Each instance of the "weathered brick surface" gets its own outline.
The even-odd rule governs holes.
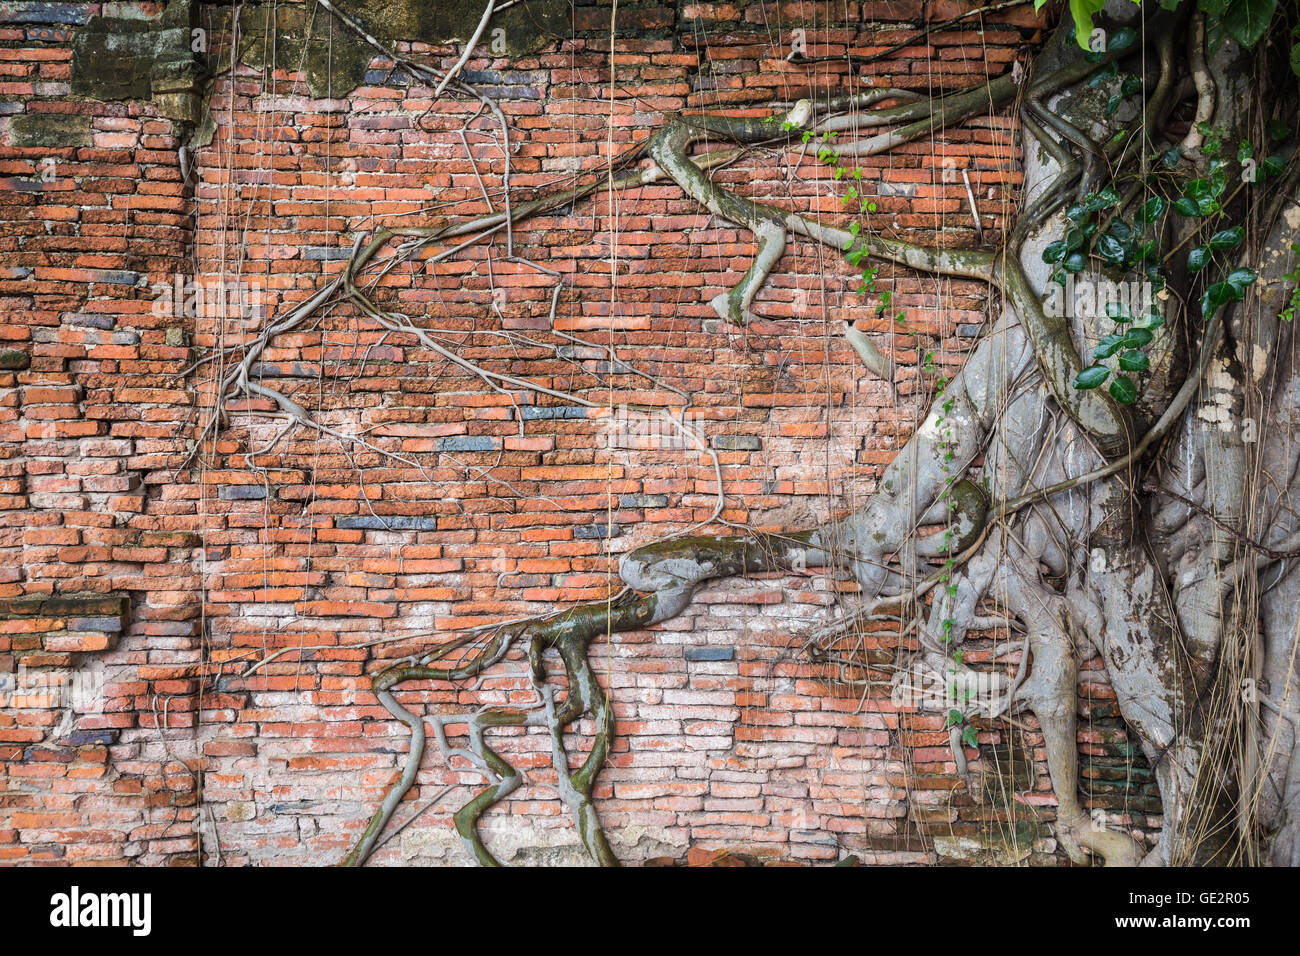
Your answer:
[[[386,335],[345,309],[276,339],[252,371],[329,424],[420,467],[298,428],[268,454],[249,456],[279,431],[261,399],[241,403],[199,467],[180,468],[211,397],[211,368],[181,372],[245,332],[239,320],[157,314],[158,288],[235,275],[264,291],[267,308],[297,301],[343,266],[357,230],[487,211],[481,190],[500,194],[502,163],[484,118],[458,136],[472,109],[407,82],[376,58],[360,88],[314,99],[298,73],[239,65],[218,76],[211,95],[216,132],[184,183],[175,128],[149,105],[70,98],[70,34],[99,4],[7,4],[0,20],[0,207],[2,214],[0,369],[0,679],[30,655],[94,656],[106,666],[102,708],[63,725],[60,707],[7,707],[0,716],[0,861],[194,863],[202,852],[223,863],[334,863],[347,849],[401,764],[406,740],[367,688],[384,663],[430,646],[428,639],[355,648],[400,633],[438,635],[608,594],[616,554],[711,517],[716,491],[711,463],[692,448],[607,440],[612,412],[495,390],[404,336]],[[720,323],[707,302],[747,269],[752,237],[706,214],[668,183],[597,196],[514,229],[514,252],[565,277],[553,328],[595,343],[577,346],[550,333],[552,277],[480,245],[435,268],[422,261],[387,273],[375,293],[487,368],[615,405],[678,406],[683,391],[722,468],[728,522],[795,528],[859,504],[912,430],[933,386],[920,367],[925,353],[951,375],[994,305],[982,285],[881,270],[913,335],[895,332],[898,380],[884,384],[864,371],[839,334],[844,316],[870,315],[849,269],[827,250],[794,241],[754,307],[763,319],[743,330]],[[828,684],[836,672],[792,655],[790,646],[852,593],[847,583],[794,574],[720,583],[701,590],[687,613],[651,632],[619,634],[592,654],[618,720],[617,745],[595,792],[604,822],[623,858],[711,865],[737,860],[816,862],[854,853],[864,862],[959,861],[1015,838],[1037,863],[1060,859],[1048,829],[1054,805],[1033,720],[982,728],[972,770],[1001,770],[977,801],[956,771],[941,714],[900,713],[884,691]],[[578,4],[570,33],[523,57],[471,59],[466,77],[494,94],[512,125],[515,202],[648,136],[669,110],[756,108],[850,76],[843,62],[786,63],[791,29],[806,29],[810,55],[875,52],[908,35],[923,14],[920,2],[808,4],[620,3],[616,83],[609,82],[609,5]],[[1018,178],[1009,116],[993,116],[859,164],[878,205],[874,228],[957,246],[976,242],[960,171],[966,170],[978,196],[986,244],[996,242],[1016,204]],[[934,92],[1004,72],[1041,24],[1026,5],[904,50],[866,69],[871,83]],[[490,845],[520,862],[577,857],[572,827],[554,794],[549,742],[541,734],[503,734],[500,748],[529,782],[483,821]],[[1142,828],[1159,807],[1098,669],[1081,689],[1080,750],[1089,803]],[[431,752],[409,808],[454,788],[374,856],[377,862],[463,861],[449,818],[480,781],[459,759],[450,770]],[[760,151],[716,173],[717,182],[823,216],[839,215],[836,183],[811,157]],[[529,697],[514,658],[478,686],[403,685],[399,699],[434,714]],[[124,628],[109,629],[110,613],[68,613],[44,602],[86,593],[130,596]],[[873,663],[893,661],[897,637],[872,634]],[[658,382],[609,366],[607,349]],[[448,65],[460,47],[416,49]],[[246,679],[238,675],[257,659],[289,649]],[[932,20],[969,8],[930,3]],[[579,725],[572,749],[589,745],[590,721]]]

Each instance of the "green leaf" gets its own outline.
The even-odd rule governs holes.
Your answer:
[[[1136,386],[1127,376],[1117,375],[1111,382],[1109,386],[1109,392],[1114,399],[1124,405],[1130,405],[1136,400],[1137,394]]]
[[[1285,163],[1282,157],[1278,155],[1271,155],[1264,160],[1260,167],[1263,173],[1268,176],[1279,176],[1285,167]]]
[[[1208,320],[1220,306],[1234,298],[1232,287],[1223,281],[1210,286],[1202,296],[1201,305],[1202,317]]]
[[[1250,268],[1241,267],[1230,273],[1226,280],[1226,284],[1236,293],[1235,298],[1240,299],[1244,296],[1245,288],[1254,283],[1258,278],[1258,274]]]
[[[1174,201],[1173,205],[1173,209],[1181,215],[1188,217],[1198,217],[1200,214],[1197,202],[1187,197],[1181,197]]]
[[[1074,274],[1082,272],[1086,265],[1086,259],[1082,252],[1071,252],[1061,263],[1063,269],[1067,272]]]
[[[1217,251],[1222,251],[1232,249],[1241,243],[1244,237],[1244,229],[1241,225],[1216,232],[1209,241],[1209,247]]]
[[[1189,253],[1187,261],[1187,267],[1189,271],[1196,272],[1201,270],[1207,265],[1210,260],[1210,256],[1208,250],[1203,246],[1199,246],[1192,249]]]
[[[1042,256],[1044,263],[1051,264],[1055,264],[1061,262],[1065,257],[1069,250],[1064,240],[1059,240],[1049,244],[1043,251]]]
[[[1125,348],[1142,348],[1151,342],[1154,336],[1149,327],[1136,326],[1129,329],[1124,336],[1121,344]]]
[[[1132,321],[1133,317],[1127,306],[1120,302],[1107,302],[1105,309],[1107,316],[1113,320],[1120,323]]]
[[[1226,189],[1227,183],[1227,173],[1226,164],[1220,160],[1214,160],[1211,165],[1211,195],[1216,198],[1221,196]]]
[[[1109,117],[1115,113],[1122,102],[1122,97],[1118,94],[1114,94],[1109,97],[1105,107],[1105,115]]]
[[[1084,369],[1075,377],[1073,385],[1076,390],[1087,390],[1094,389],[1100,386],[1110,374],[1110,369],[1103,365],[1094,365]]]
[[[1165,152],[1161,158],[1161,163],[1167,168],[1171,169],[1175,167],[1181,159],[1182,153],[1181,147],[1174,147]]]
[[[1277,6],[1277,0],[1230,0],[1221,17],[1221,24],[1226,33],[1247,49],[1253,48],[1266,32]]]
[[[963,731],[961,737],[962,743],[967,746],[974,748],[978,746],[978,741],[977,734],[973,726],[967,725]]]
[[[1280,119],[1273,119],[1268,122],[1267,127],[1268,136],[1275,141],[1283,141],[1291,137],[1293,131],[1291,127]],[[1293,69],[1296,69],[1296,62],[1297,52],[1300,51],[1300,43],[1297,43],[1292,49],[1291,55]]]
[[[1249,159],[1253,158],[1253,148],[1249,141],[1243,140],[1238,147],[1237,158],[1238,163],[1244,164]]]
[[[1290,64],[1293,71],[1297,76],[1300,76],[1300,43],[1297,43],[1292,46],[1290,53]]]
[[[1088,49],[1088,40],[1092,35],[1092,13],[1098,13],[1106,4],[1106,0],[1070,0],[1070,13],[1074,18],[1074,38],[1079,44],[1079,49]]]
[[[1112,34],[1108,45],[1108,49],[1113,52],[1121,51],[1133,45],[1137,38],[1138,34],[1132,27],[1123,27]]]
[[[1089,79],[1087,84],[1089,88],[1095,89],[1103,85],[1109,80],[1118,74],[1118,65],[1114,60],[1105,67],[1099,70]]]
[[[1126,345],[1126,335],[1121,333],[1111,333],[1102,338],[1094,349],[1093,354],[1094,361],[1099,362],[1115,354],[1118,350]]]
[[[1148,356],[1143,352],[1136,350],[1127,350],[1119,355],[1119,365],[1122,370],[1132,372],[1139,372],[1148,370],[1150,365]]]
[[[1165,202],[1163,198],[1159,196],[1153,196],[1144,202],[1138,211],[1137,220],[1143,223],[1150,224],[1155,222],[1163,212],[1165,208]]]
[[[1120,91],[1120,95],[1125,98],[1133,96],[1140,92],[1143,87],[1143,82],[1138,76],[1127,76],[1122,82]]]
[[[1107,261],[1114,264],[1122,262],[1125,257],[1125,246],[1117,239],[1108,233],[1101,236],[1096,243],[1097,252]]]
[[[1070,0],[1070,8],[1074,23],[1076,40],[1081,49],[1091,52],[1088,44],[1093,29],[1092,22],[1093,15],[1103,9],[1105,0]]]

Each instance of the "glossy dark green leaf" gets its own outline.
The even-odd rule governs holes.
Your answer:
[[[1093,351],[1093,360],[1099,362],[1113,355],[1126,345],[1126,335],[1122,333],[1111,333],[1102,338]]]
[[[1133,45],[1137,38],[1137,33],[1133,28],[1127,27],[1123,27],[1112,34],[1109,41],[1108,48],[1110,52],[1117,52],[1128,48]]]
[[[1126,251],[1124,244],[1108,233],[1099,237],[1096,243],[1096,251],[1107,261],[1116,265],[1124,260]]]
[[[1199,208],[1197,202],[1187,197],[1181,197],[1174,201],[1173,206],[1174,210],[1181,215],[1188,217],[1196,217],[1200,215]]]
[[[1201,305],[1202,316],[1207,319],[1222,305],[1234,298],[1233,289],[1224,281],[1210,286],[1202,296]]]
[[[1233,290],[1237,299],[1243,298],[1246,287],[1258,280],[1258,274],[1250,268],[1242,267],[1232,271],[1224,282]]]
[[[1111,382],[1109,386],[1109,392],[1114,399],[1124,405],[1131,405],[1137,399],[1137,389],[1133,382],[1127,376],[1117,375]]]
[[[1277,0],[1230,0],[1221,17],[1221,23],[1224,31],[1246,49],[1252,49],[1265,33],[1277,7]]]
[[[1121,302],[1108,302],[1105,307],[1105,311],[1108,317],[1117,322],[1127,322],[1131,321],[1133,317],[1127,306]]]
[[[1153,196],[1144,202],[1139,209],[1136,217],[1138,221],[1148,224],[1155,222],[1163,212],[1165,208],[1165,202],[1163,198],[1159,196]]]
[[[1069,250],[1064,240],[1059,240],[1049,244],[1044,250],[1042,254],[1043,261],[1048,264],[1055,264],[1061,262],[1065,257]]]
[[[1149,357],[1144,353],[1137,350],[1126,350],[1119,355],[1119,365],[1122,370],[1132,372],[1139,372],[1148,370],[1150,366]]]
[[[1212,197],[1219,198],[1225,192],[1227,185],[1227,173],[1226,166],[1221,166],[1212,172],[1211,177],[1212,188],[1211,193]]]
[[[1118,66],[1117,62],[1113,61],[1103,68],[1097,71],[1087,82],[1088,87],[1095,89],[1103,85],[1104,83],[1118,74]]]
[[[1240,225],[1214,233],[1209,242],[1210,248],[1219,251],[1232,249],[1241,243],[1244,237],[1244,228]]]
[[[1062,262],[1062,268],[1069,273],[1076,274],[1083,271],[1086,265],[1086,258],[1083,253],[1075,251],[1069,254]]]
[[[1121,343],[1123,347],[1132,349],[1141,348],[1150,343],[1153,337],[1153,334],[1149,327],[1136,326],[1129,329],[1124,335]]]
[[[1210,261],[1210,255],[1208,250],[1202,246],[1198,246],[1189,251],[1187,262],[1187,267],[1190,271],[1194,272],[1202,270]]]
[[[1175,147],[1168,150],[1162,155],[1161,160],[1162,165],[1170,169],[1176,166],[1181,159],[1182,155],[1182,151],[1181,147]]]
[[[1110,369],[1103,365],[1094,365],[1084,369],[1075,377],[1073,385],[1076,390],[1084,390],[1095,389],[1105,382],[1106,378],[1110,375]]]

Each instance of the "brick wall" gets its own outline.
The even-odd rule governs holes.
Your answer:
[[[0,680],[55,674],[49,686],[102,667],[102,694],[91,704],[13,696],[0,716],[0,860],[333,864],[346,852],[401,765],[406,738],[369,691],[369,675],[466,628],[607,595],[617,554],[710,517],[717,499],[712,462],[690,447],[609,447],[611,414],[520,390],[504,395],[430,351],[341,309],[276,340],[252,371],[340,434],[364,435],[369,447],[299,428],[260,455],[281,428],[251,396],[196,464],[183,465],[212,399],[210,365],[186,369],[246,334],[248,315],[158,307],[162,291],[241,281],[272,311],[340,271],[356,234],[378,223],[416,224],[487,211],[483,190],[498,197],[504,165],[482,118],[459,136],[474,108],[413,84],[378,56],[346,78],[281,60],[245,44],[231,69],[229,7],[196,11],[212,42],[211,131],[185,183],[179,127],[156,98],[103,101],[72,94],[74,35],[96,16],[157,19],[165,5],[0,3],[0,206],[4,213],[0,363]],[[503,236],[434,266],[421,259],[386,274],[375,294],[484,367],[602,403],[689,407],[722,465],[726,521],[776,529],[800,528],[862,503],[933,393],[923,354],[950,375],[995,307],[985,286],[881,270],[912,335],[864,322],[900,363],[894,383],[868,374],[841,337],[844,318],[871,314],[851,271],[832,251],[794,241],[754,305],[762,320],[740,330],[720,322],[707,303],[748,268],[752,236],[704,213],[671,184],[598,195],[514,228],[514,252],[563,278],[552,327],[553,275],[505,257]],[[851,584],[812,574],[727,581],[701,590],[686,613],[652,631],[620,634],[591,655],[617,715],[618,739],[595,796],[614,847],[624,860],[711,862],[719,851],[759,861],[941,862],[1062,859],[1048,830],[1054,803],[1032,717],[985,726],[968,754],[980,796],[957,773],[941,713],[898,712],[885,687],[837,684],[838,671],[796,654],[800,637],[853,597]],[[922,22],[922,4],[621,3],[611,85],[608,5],[580,5],[511,55],[471,59],[466,76],[497,98],[512,127],[512,191],[516,202],[648,137],[668,110],[760,108],[851,77],[843,62],[787,63],[792,30],[804,29],[810,55],[879,52]],[[859,164],[877,205],[874,228],[952,246],[977,243],[961,170],[978,196],[984,244],[995,245],[1018,199],[1010,117],[993,116]],[[1004,72],[1044,23],[1026,5],[872,63],[856,81],[933,93]],[[545,735],[502,732],[500,750],[529,780],[482,822],[489,846],[513,863],[579,860],[575,833],[557,798]],[[1081,687],[1080,749],[1088,804],[1144,828],[1160,807],[1098,670]],[[404,813],[433,805],[374,855],[375,862],[464,862],[449,816],[479,787],[478,774],[431,751]],[[715,174],[722,185],[826,217],[839,215],[841,185],[809,155],[758,150]],[[398,699],[432,715],[528,697],[520,660],[509,659],[478,685],[404,685]],[[886,682],[901,641],[884,629],[865,641],[874,670],[848,674]],[[106,616],[80,612],[98,599],[125,607],[115,630],[77,630]],[[452,63],[462,47],[421,41],[410,52]],[[1007,634],[973,643],[965,659],[986,662]],[[940,2],[925,12],[938,21],[970,7]],[[608,347],[651,379],[608,364]],[[588,747],[590,726],[579,723],[572,748]],[[78,614],[41,610],[57,598]]]

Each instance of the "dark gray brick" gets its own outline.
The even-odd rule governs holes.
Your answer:
[[[437,446],[440,451],[457,452],[493,451],[501,447],[501,439],[489,436],[453,436],[438,439]]]
[[[222,500],[261,500],[267,498],[267,490],[261,485],[231,485],[220,487],[219,496]]]
[[[335,523],[337,528],[344,529],[377,530],[438,530],[437,518],[410,516],[380,516],[366,515],[361,516],[338,518]]]
[[[722,435],[714,437],[713,444],[715,449],[724,450],[739,450],[756,451],[762,449],[762,440],[757,436],[733,436]]]
[[[669,500],[667,495],[634,494],[620,495],[619,501],[622,507],[637,508],[646,508],[667,507]]]
[[[572,419],[579,419],[588,417],[588,408],[581,406],[556,406],[550,407],[522,406],[523,420]]]
[[[689,661],[733,661],[735,656],[734,648],[724,647],[706,647],[686,647],[685,652],[685,658]]]
[[[601,522],[596,524],[579,526],[574,527],[574,537],[580,539],[600,539],[608,537],[618,537],[621,533],[621,526],[617,524],[610,525],[605,522]]]
[[[67,629],[74,632],[82,632],[89,631],[105,633],[120,633],[123,629],[123,623],[121,618],[113,616],[96,616],[94,617],[76,617],[68,619]]]

